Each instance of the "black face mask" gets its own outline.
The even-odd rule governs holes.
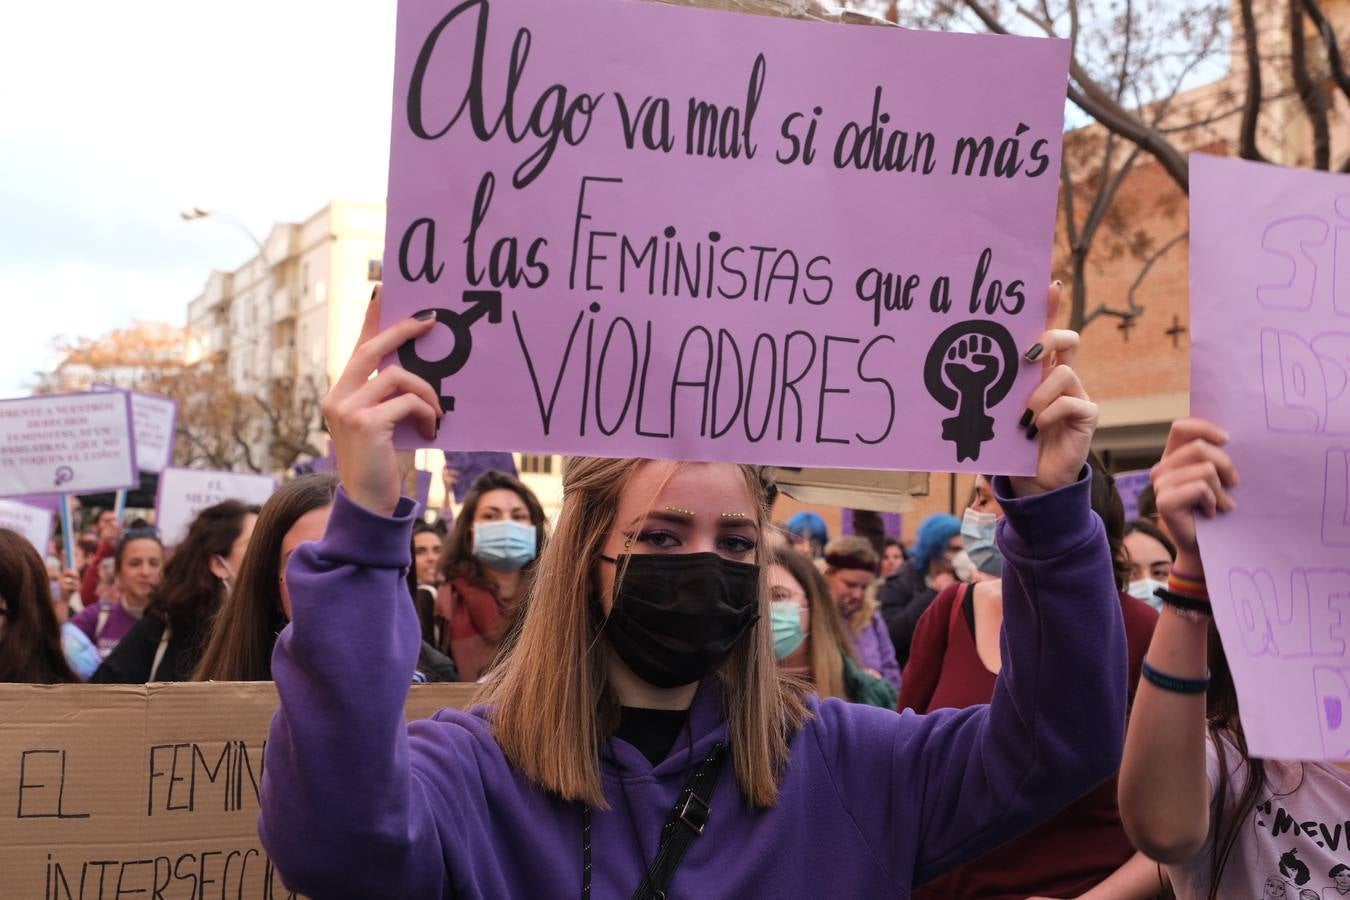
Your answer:
[[[713,552],[686,554],[637,554],[618,558],[600,557],[623,572],[612,611],[606,619],[599,607],[594,612],[617,655],[641,680],[660,688],[673,688],[699,681],[720,667],[745,632],[758,620],[759,566],[727,560]]]

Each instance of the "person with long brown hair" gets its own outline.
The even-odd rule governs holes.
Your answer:
[[[783,671],[806,681],[821,698],[831,697],[892,709],[896,707],[897,691],[888,681],[867,671],[857,657],[848,629],[822,575],[809,559],[796,550],[783,547],[772,549],[767,579],[771,602],[771,622],[776,656]]]
[[[190,680],[210,636],[212,623],[233,580],[239,575],[259,509],[232,499],[200,510],[182,541],[175,546],[144,616],[130,630],[90,679],[91,683],[116,683],[131,684]]]
[[[9,529],[0,528],[0,682],[43,684],[75,683],[79,680],[68,664],[62,648],[61,631],[52,602],[52,596],[46,566],[37,551],[24,537]]]
[[[1227,514],[1237,506],[1229,490],[1238,482],[1238,471],[1223,447],[1228,437],[1221,427],[1197,418],[1174,422],[1162,459],[1150,474],[1158,511],[1177,550],[1166,589],[1158,592],[1164,607],[1150,646],[1129,726],[1119,786],[1120,810],[1127,831],[1142,852],[1166,865],[1178,900],[1263,896],[1293,896],[1316,876],[1316,886],[1339,890],[1332,882],[1349,856],[1343,841],[1325,836],[1330,828],[1340,829],[1350,805],[1350,762],[1257,759],[1249,754],[1232,676],[1210,613],[1209,599],[1196,536],[1196,518]]]
[[[164,549],[157,530],[147,525],[127,528],[117,541],[111,555],[114,584],[116,589],[111,596],[100,596],[97,603],[90,603],[70,622],[94,643],[101,658],[105,660],[142,617],[161,581],[164,559]]]
[[[271,654],[278,634],[290,618],[290,597],[284,574],[285,563],[300,543],[322,536],[337,486],[334,475],[318,473],[300,476],[284,484],[261,508],[231,589],[218,614],[211,635],[192,679],[198,681],[271,681]]]
[[[1027,406],[1040,435],[1036,475],[994,481],[1005,511],[1002,546],[1010,573],[1005,624],[1014,651],[989,706],[917,716],[811,697],[776,668],[763,573],[766,487],[758,469],[743,465],[574,457],[564,463],[562,512],[538,566],[510,654],[490,675],[474,711],[443,710],[431,719],[406,724],[403,711],[419,642],[418,622],[404,582],[415,502],[401,496],[393,431],[406,418],[430,441],[440,427],[440,398],[427,382],[394,365],[369,378],[381,360],[434,326],[430,317],[404,320],[380,332],[375,298],[354,355],[322,405],[336,447],[342,485],[324,538],[298,548],[287,571],[295,617],[278,641],[272,667],[281,701],[267,743],[259,828],[261,840],[288,887],[310,896],[485,897],[630,896],[636,886],[651,896],[904,896],[912,887],[1010,838],[1109,776],[1119,763],[1125,689],[1124,641],[1110,556],[1100,521],[1089,509],[1086,457],[1098,415],[1070,365],[1078,343],[1073,332],[1048,331],[1030,355],[1051,364]]]
[[[442,582],[438,589],[435,606],[436,618],[443,622],[441,649],[451,655],[463,681],[476,681],[486,673],[518,622],[521,602],[537,558],[545,544],[546,524],[543,508],[534,493],[514,476],[498,471],[487,471],[471,484],[444,548],[439,565]]]

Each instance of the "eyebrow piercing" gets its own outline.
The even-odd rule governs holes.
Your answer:
[[[685,508],[673,506],[666,506],[665,511],[671,512],[687,516],[692,518],[696,515],[694,511]]]

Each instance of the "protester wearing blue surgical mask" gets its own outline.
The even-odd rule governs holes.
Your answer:
[[[978,898],[1099,896],[1118,897],[1153,896],[1157,887],[1156,868],[1141,857],[1136,857],[1115,810],[1115,781],[1101,785],[1048,822],[994,852],[914,891],[914,900],[974,900]],[[1003,512],[986,477],[978,476],[962,520],[961,532],[974,574],[970,582],[945,589],[919,619],[904,674],[898,708],[923,713],[945,708],[965,708],[991,702],[1003,664],[1004,586],[1001,577],[1005,560],[996,534]],[[1103,522],[1112,554],[1128,649],[1130,685],[1137,684],[1142,660],[1158,616],[1152,609],[1122,592],[1127,579],[1123,503],[1100,459],[1089,456],[1092,472],[1091,505]]]
[[[515,477],[492,470],[477,478],[470,488],[444,548],[438,569],[442,582],[437,592],[435,610],[442,650],[452,657],[463,681],[476,681],[486,674],[519,620],[518,600],[524,596],[528,579],[545,539],[545,519],[542,507],[532,491]]]

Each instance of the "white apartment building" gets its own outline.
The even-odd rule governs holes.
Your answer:
[[[335,200],[302,223],[279,223],[270,230],[260,253],[232,272],[212,271],[202,294],[188,306],[188,354],[191,361],[212,359],[226,366],[235,389],[253,395],[272,379],[290,377],[301,383],[309,377],[323,390],[339,375],[355,340],[374,283],[380,279],[385,212],[383,204]]]
[[[311,379],[322,393],[338,378],[356,341],[373,287],[382,278],[385,208],[383,203],[335,200],[303,222],[275,224],[262,244],[263,251],[232,272],[213,270],[201,294],[188,304],[188,362],[209,361],[225,366],[235,390],[257,396],[269,381],[290,377],[299,386]],[[561,502],[561,460],[557,457],[516,455],[522,479],[536,493],[550,517],[556,516]],[[418,451],[418,466],[439,474],[444,458],[439,450]],[[440,477],[432,478],[431,507],[440,508],[444,493]]]

